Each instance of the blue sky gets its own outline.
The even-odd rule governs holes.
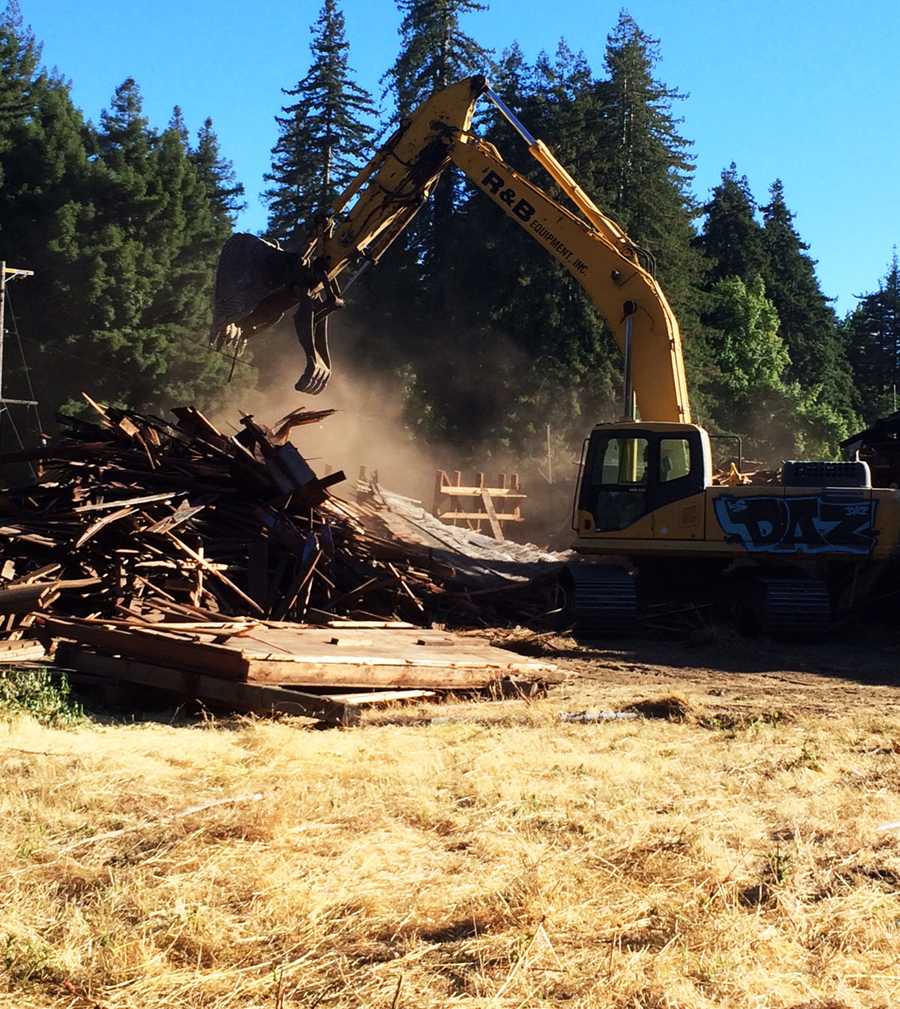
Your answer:
[[[761,203],[773,178],[780,176],[802,237],[811,245],[824,289],[842,312],[855,304],[853,296],[875,288],[900,237],[900,131],[897,120],[900,68],[900,4],[895,0],[871,0],[859,5],[841,0],[678,0],[634,0],[627,7],[641,26],[662,42],[661,79],[690,95],[681,105],[684,135],[695,141],[696,195],[703,200],[729,161],[735,161]],[[180,104],[193,131],[209,114],[248,194],[248,207],[238,226],[257,231],[266,217],[258,196],[276,133],[273,117],[281,102],[280,88],[292,85],[308,68],[309,25],[316,17],[321,0],[287,3],[259,0],[250,5],[226,0],[162,0],[139,4],[108,0],[21,0],[24,15],[44,44],[44,60],[73,80],[75,100],[90,118],[96,118],[119,82],[132,75],[142,87],[147,114],[156,125],[165,125],[174,104]],[[585,52],[596,71],[601,70],[606,34],[615,23],[620,4],[581,0],[553,3],[524,0],[492,0],[489,11],[468,17],[466,28],[485,46],[499,50],[516,38],[531,59],[543,48],[552,51],[561,36]],[[379,95],[378,79],[397,53],[399,17],[392,0],[343,0],[353,61],[360,83]]]

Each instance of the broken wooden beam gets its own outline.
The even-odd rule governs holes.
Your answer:
[[[234,711],[262,714],[282,714],[305,717],[333,725],[353,725],[359,722],[361,705],[269,685],[248,684],[224,679],[218,677],[125,658],[103,655],[80,648],[63,648],[57,658],[57,665],[115,680],[120,680],[166,691],[181,696],[220,705]]]

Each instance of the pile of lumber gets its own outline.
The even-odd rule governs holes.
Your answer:
[[[536,615],[553,607],[551,579],[527,579],[483,589],[466,581],[446,558],[436,559],[432,550],[385,535],[364,507],[334,498],[327,488],[343,479],[341,472],[319,479],[288,437],[295,426],[322,421],[331,411],[296,411],[271,430],[244,415],[236,435],[225,434],[192,406],[173,410],[174,420],[98,405],[87,397],[95,418],[59,417],[63,433],[41,449],[3,454],[0,464],[30,466],[34,478],[0,494],[0,638],[21,638],[39,611],[62,617],[120,618],[139,622],[214,621],[230,618],[321,623],[340,617],[367,620],[404,620],[426,625],[435,620],[485,626],[509,621],[522,622],[522,611]]]
[[[70,620],[41,615],[36,623],[48,646],[56,647],[56,664],[70,671],[77,680],[120,690],[124,684],[149,687],[229,711],[299,715],[327,724],[356,725],[363,709],[401,702],[433,700],[449,693],[491,692],[495,696],[533,694],[559,678],[553,665],[493,647],[479,638],[436,630],[425,630],[400,622],[333,622],[331,627],[314,628],[273,621],[186,622],[140,625],[131,620]]]

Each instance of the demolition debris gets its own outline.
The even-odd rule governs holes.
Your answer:
[[[333,695],[344,690],[385,689],[424,692],[445,689],[483,689],[507,680],[517,686],[547,679],[551,668],[539,663],[515,663],[510,653],[487,654],[482,641],[452,638],[442,627],[538,620],[557,606],[555,570],[468,568],[450,552],[391,536],[370,495],[359,503],[343,501],[328,490],[344,479],[342,472],[319,478],[288,437],[295,427],[322,421],[333,411],[296,411],[271,430],[244,415],[238,434],[227,436],[192,406],[172,410],[176,421],[95,404],[96,421],[61,416],[63,433],[43,449],[2,454],[0,464],[30,463],[38,479],[0,494],[0,637],[11,642],[36,633],[46,641],[70,642],[59,651],[70,667],[91,675],[160,686],[243,710],[283,710],[346,724],[361,705]],[[261,655],[278,671],[261,684],[251,671]],[[197,666],[197,656],[218,648],[214,668]],[[440,620],[437,639],[422,632]],[[313,637],[311,625],[331,630]],[[320,694],[296,695],[300,687]]]

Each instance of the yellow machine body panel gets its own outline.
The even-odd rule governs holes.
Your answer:
[[[594,427],[584,460],[575,515],[576,551],[584,555],[685,556],[733,559],[743,556],[760,560],[886,560],[897,553],[900,542],[900,491],[876,488],[763,485],[724,486],[710,484],[711,466],[707,432],[697,426],[626,421]]]
[[[597,213],[590,213],[590,223],[565,208],[504,162],[491,144],[462,134],[453,149],[452,159],[477,187],[563,266],[577,280],[608,325],[620,349],[625,350],[625,305],[635,305],[632,370],[638,407],[643,415],[670,422],[689,422],[691,418],[679,327],[673,312],[658,282],[640,262],[634,249],[608,219]]]

